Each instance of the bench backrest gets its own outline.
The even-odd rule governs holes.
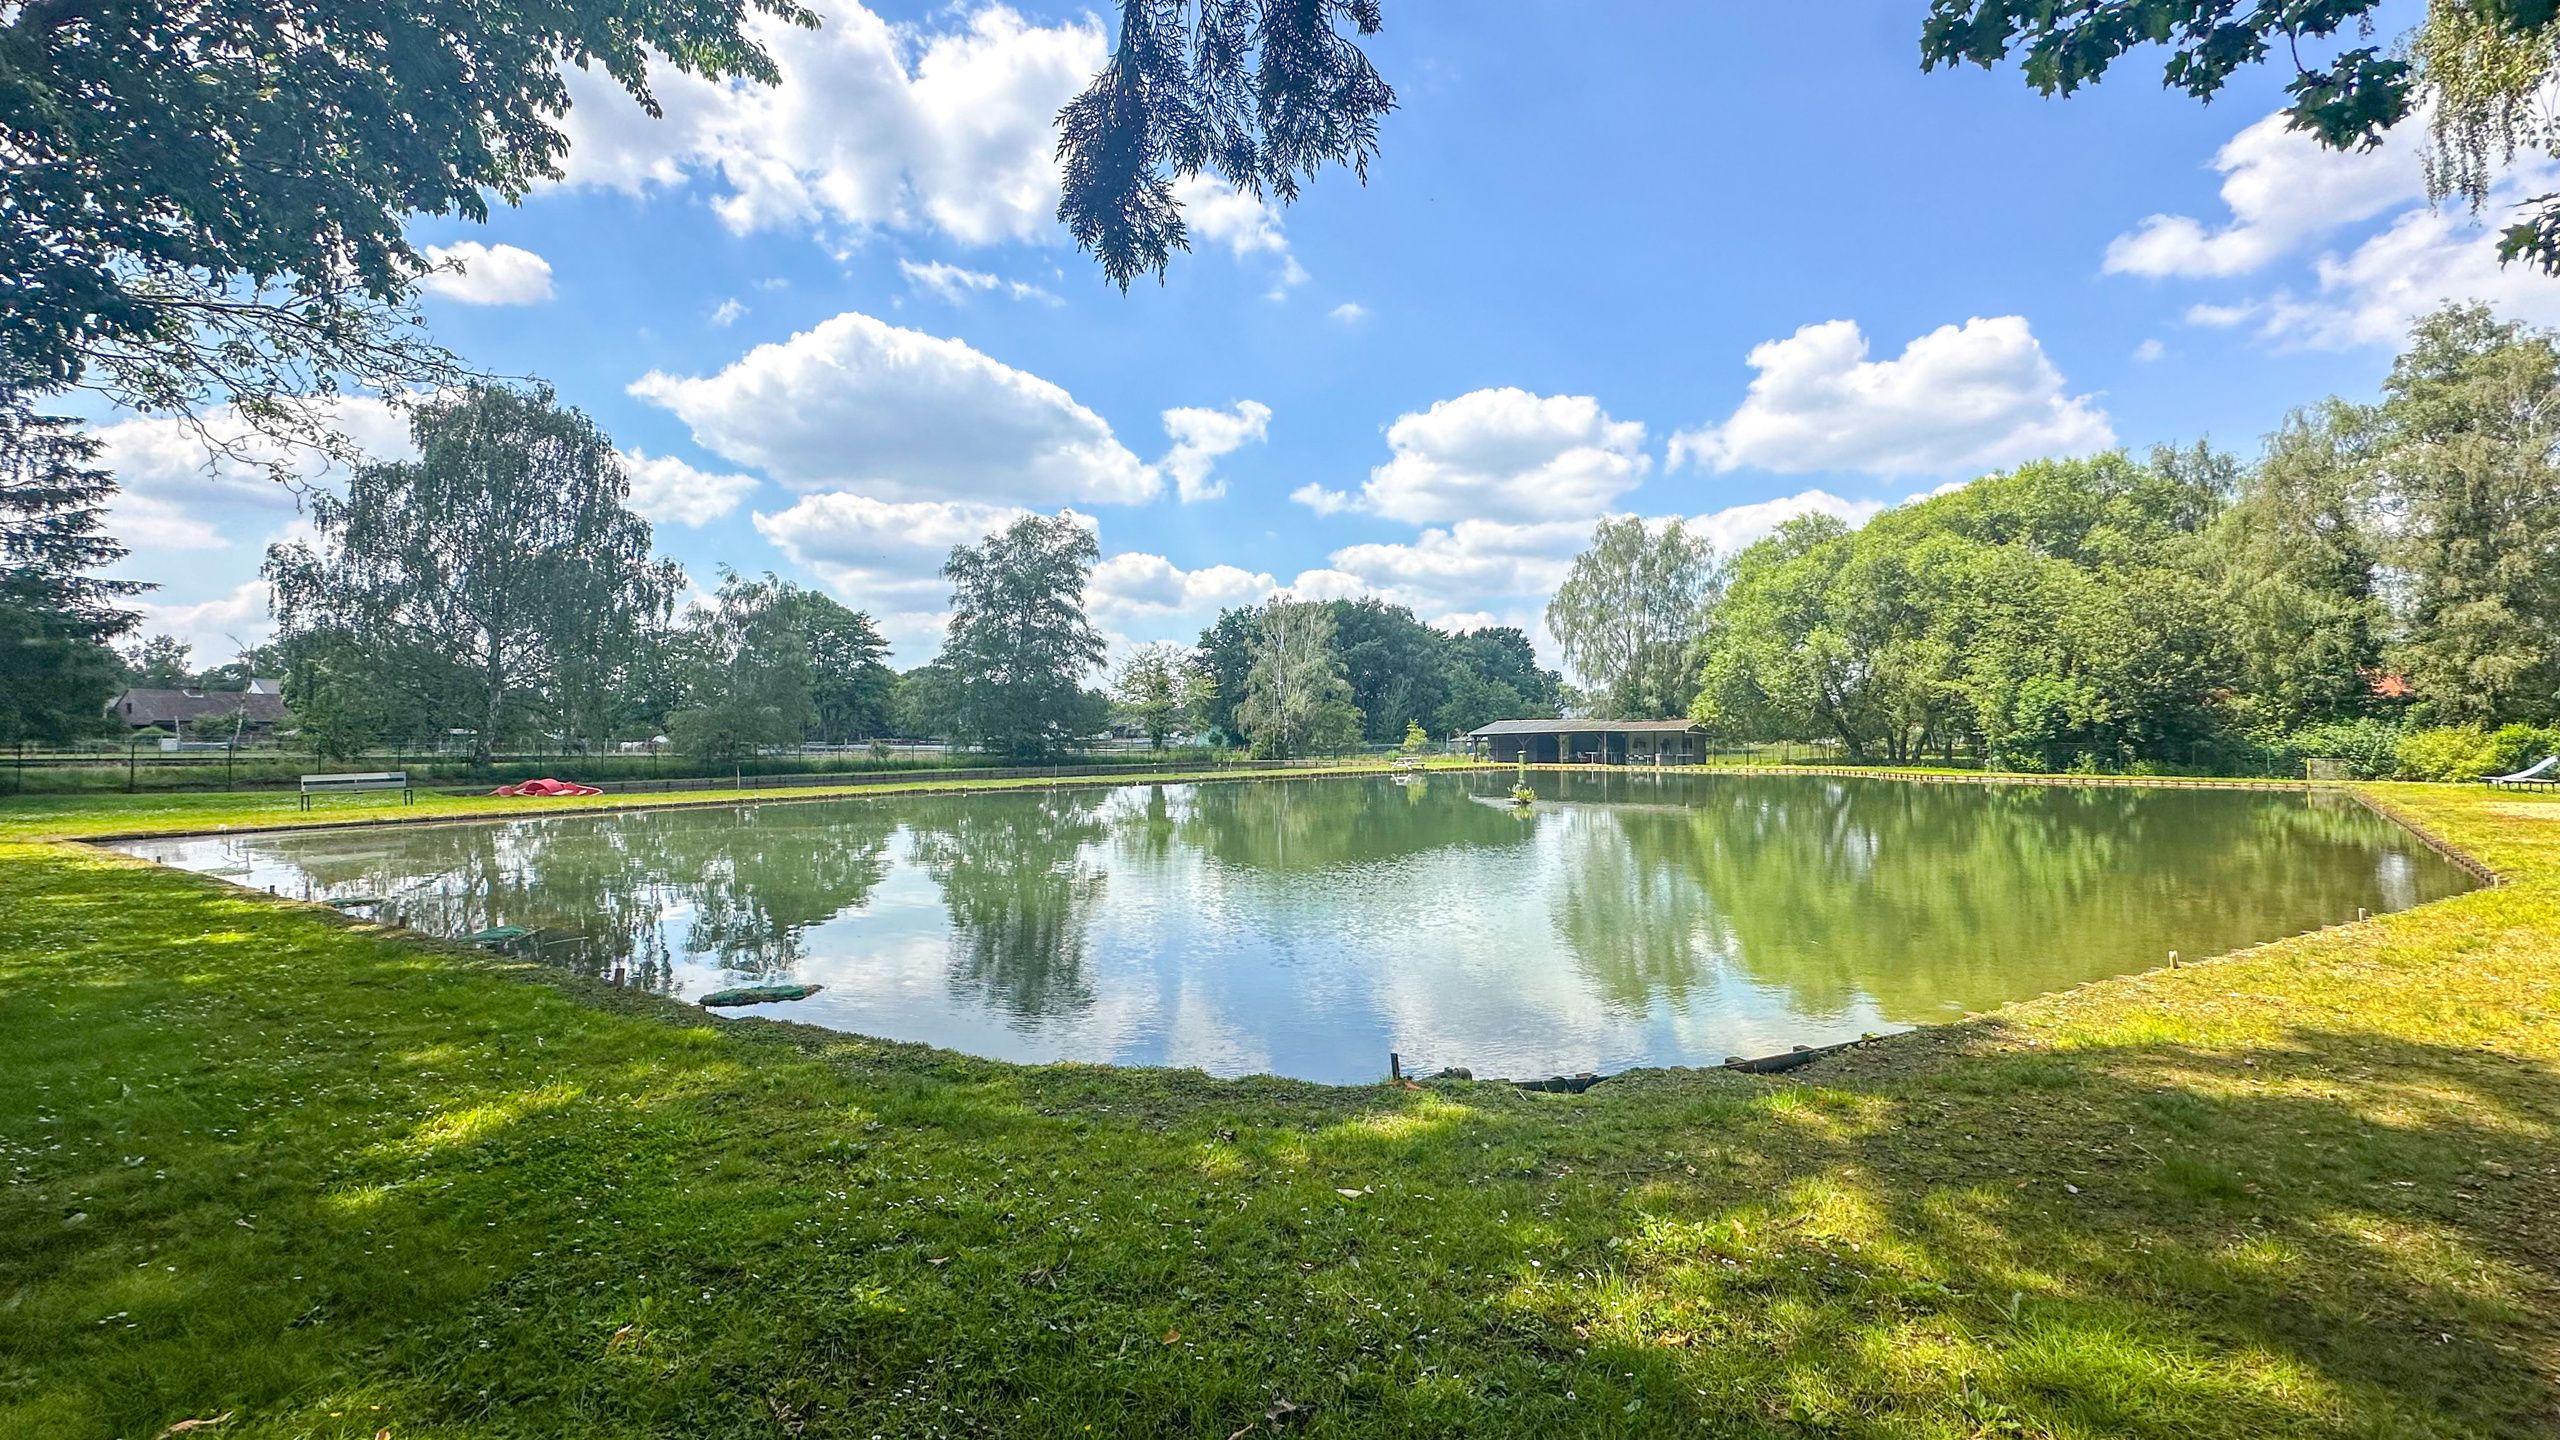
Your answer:
[[[373,772],[362,773],[304,775],[299,778],[303,791],[321,790],[355,790],[409,788],[407,772]]]

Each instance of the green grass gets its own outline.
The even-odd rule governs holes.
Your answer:
[[[1685,1072],[1633,1077],[1573,1098],[1482,1086],[1340,1088],[1086,1067],[1025,1068],[701,1012],[448,950],[67,844],[0,846],[0,1436],[152,1438],[177,1421],[229,1416],[201,1437],[1161,1435],[2543,1436],[2560,1418],[2560,802],[2415,786],[2372,792],[2507,875],[2505,886],[2185,968],[2092,985],[1772,1079]],[[9,809],[15,835],[136,828],[136,810]],[[253,812],[150,810],[151,823],[257,823]]]

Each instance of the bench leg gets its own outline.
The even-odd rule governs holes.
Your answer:
[[[312,807],[312,796],[307,791],[299,796],[299,808],[304,811],[309,811]]]

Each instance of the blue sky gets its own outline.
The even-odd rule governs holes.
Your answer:
[[[939,631],[942,552],[1020,510],[1072,508],[1097,524],[1105,557],[1091,603],[1116,642],[1189,637],[1221,608],[1272,594],[1385,593],[1432,621],[1529,625],[1581,539],[1604,513],[1692,517],[1730,547],[1807,508],[1862,518],[1878,507],[2035,456],[2204,438],[2249,452],[2291,405],[2374,391],[2407,318],[2446,298],[2483,298],[2524,319],[2560,322],[2560,284],[2496,267],[2480,220],[2426,206],[2414,144],[2339,158],[2269,124],[2282,77],[2251,74],[2208,107],[2160,90],[2150,56],[2071,101],[2040,100],[2012,73],[1918,71],[1919,3],[1610,7],[1390,2],[1372,56],[1402,96],[1367,186],[1328,172],[1285,212],[1197,186],[1194,253],[1123,297],[1056,228],[1048,119],[1102,58],[1106,22],[1082,6],[820,7],[829,27],[776,40],[787,83],[769,94],[666,81],[664,121],[582,81],[568,179],[478,227],[423,221],[414,234],[467,264],[425,302],[432,334],[477,366],[547,379],[627,450],[661,546],[707,587],[722,564],[822,585],[883,619],[904,665],[930,659]],[[166,420],[107,417],[132,575],[159,582],[149,623],[194,641],[204,664],[265,633],[259,554],[297,522],[291,500],[258,475],[212,471]],[[400,428],[376,407],[351,407],[349,433],[396,453]],[[2386,37],[2417,18],[2412,5],[2382,15]]]

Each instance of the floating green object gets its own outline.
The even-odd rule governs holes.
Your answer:
[[[513,925],[499,925],[464,937],[467,943],[483,945],[499,945],[526,938],[530,933],[526,928]]]
[[[322,902],[330,907],[342,910],[375,906],[386,903],[386,896],[358,896],[329,899]]]
[[[824,988],[816,984],[778,984],[741,987],[716,991],[701,997],[698,1003],[707,1007],[738,1006],[803,999]]]

